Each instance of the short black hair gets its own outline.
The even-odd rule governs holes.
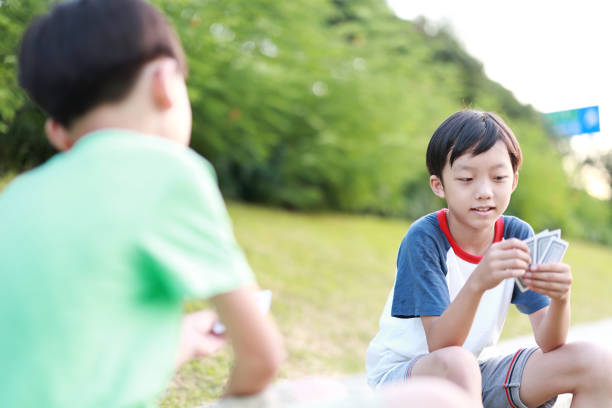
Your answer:
[[[451,167],[457,158],[467,152],[477,155],[487,151],[499,141],[503,141],[507,148],[512,166],[515,172],[519,169],[522,162],[522,155],[519,144],[514,134],[499,116],[493,113],[473,110],[462,110],[453,114],[448,118],[437,128],[429,142],[426,155],[426,163],[430,174],[442,178],[442,171],[447,161]]]
[[[186,77],[185,56],[178,37],[161,13],[152,5],[144,0],[72,0],[55,6],[49,13],[32,21],[22,38],[19,56],[19,83],[42,110],[64,126],[70,126],[72,121],[102,103],[119,101],[127,95],[132,88],[141,69],[147,62],[162,56],[174,58]]]

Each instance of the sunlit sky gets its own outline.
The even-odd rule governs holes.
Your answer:
[[[468,52],[482,63],[487,76],[511,91],[520,102],[527,104],[544,113],[599,105],[601,133],[574,139],[572,145],[608,150],[612,148],[612,25],[606,2],[591,0],[574,1],[516,0],[509,2],[478,0],[386,0],[389,5],[400,18],[413,19],[421,15],[434,22],[449,25],[455,35]]]

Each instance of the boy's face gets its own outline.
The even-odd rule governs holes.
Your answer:
[[[492,148],[487,151],[475,156],[470,153],[464,154],[456,159],[452,166],[447,162],[442,171],[442,181],[436,176],[431,176],[430,183],[435,194],[446,200],[449,210],[449,215],[456,225],[464,227],[470,230],[480,230],[491,228],[507,208],[512,193],[516,187],[518,180],[518,173],[513,170],[507,148],[502,141],[498,141]]]

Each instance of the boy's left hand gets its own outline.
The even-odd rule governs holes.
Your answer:
[[[532,264],[523,276],[523,280],[530,290],[549,296],[552,299],[564,301],[569,299],[572,277],[570,265],[563,263],[547,263],[545,264]]]

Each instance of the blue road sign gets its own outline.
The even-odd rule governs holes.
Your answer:
[[[549,113],[544,116],[550,121],[554,128],[559,134],[567,136],[589,133],[600,132],[599,114],[599,110],[598,106],[592,106],[583,108]]]

